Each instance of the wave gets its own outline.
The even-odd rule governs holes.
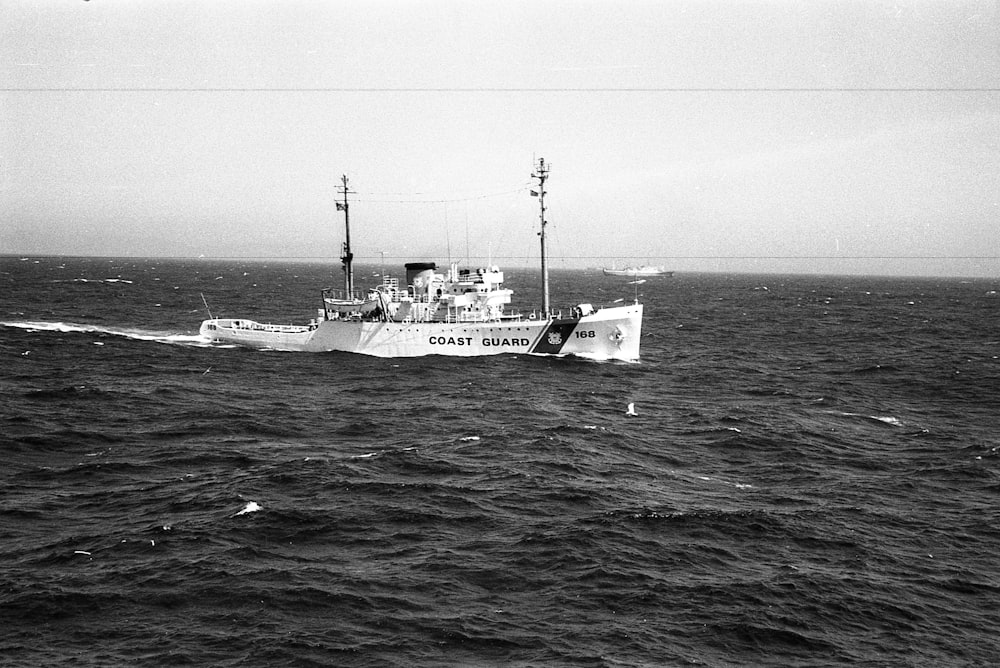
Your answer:
[[[59,279],[51,281],[54,283],[68,283],[72,282],[81,283],[118,283],[133,284],[135,281],[118,278],[96,279],[76,278],[74,279]]]
[[[219,347],[207,338],[200,335],[183,334],[139,329],[140,328],[121,328],[61,322],[21,321],[1,321],[0,326],[16,328],[32,331],[44,331],[64,333],[92,333],[116,336],[137,340],[179,345],[186,345],[198,347]]]
[[[905,424],[897,418],[892,416],[870,415],[859,413],[835,411],[828,411],[828,413],[845,417],[862,418],[860,419],[875,421],[890,425],[896,427],[901,427]]]

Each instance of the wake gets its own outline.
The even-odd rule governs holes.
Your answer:
[[[20,321],[0,321],[0,326],[24,329],[30,331],[41,331],[65,333],[84,333],[116,336],[134,340],[149,341],[166,344],[199,347],[218,347],[218,345],[199,334],[194,335],[146,330],[135,328],[121,328],[60,322]]]

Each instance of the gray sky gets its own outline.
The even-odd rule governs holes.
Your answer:
[[[755,271],[1000,276],[1000,9],[995,1],[850,2],[796,1],[405,2],[141,0],[0,0],[0,253],[138,256],[336,257],[342,237],[342,217],[333,210],[339,177],[346,172],[356,192],[351,234],[357,256],[394,261],[489,255],[507,267],[537,256],[537,201],[524,191],[537,156],[552,164],[547,197],[554,267],[652,262],[683,271]]]

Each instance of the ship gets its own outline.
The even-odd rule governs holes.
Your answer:
[[[207,341],[263,349],[316,352],[340,351],[389,358],[434,355],[469,357],[506,354],[566,356],[635,362],[639,360],[643,305],[638,301],[599,306],[584,302],[562,311],[550,307],[548,266],[546,254],[546,227],[545,184],[551,167],[541,158],[531,176],[538,184],[528,192],[539,201],[542,305],[526,314],[507,310],[514,292],[504,286],[504,272],[496,265],[462,269],[456,262],[441,270],[435,262],[406,262],[404,283],[383,273],[381,283],[363,295],[354,290],[347,175],[342,176],[336,208],[344,213],[345,235],[342,258],[345,281],[343,290],[322,289],[320,306],[311,322],[299,325],[266,324],[245,318],[215,318],[211,316],[201,324],[200,333]]]
[[[611,276],[646,277],[657,276],[664,276],[669,277],[673,276],[674,271],[666,270],[661,266],[642,265],[644,266],[637,266],[627,267],[623,269],[613,269],[603,268],[604,275]]]

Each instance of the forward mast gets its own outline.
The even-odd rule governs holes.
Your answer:
[[[541,273],[543,298],[542,311],[542,317],[547,318],[551,315],[549,289],[549,280],[546,251],[546,234],[545,230],[547,222],[545,218],[546,208],[544,202],[545,192],[544,188],[545,182],[548,177],[549,167],[545,162],[543,158],[539,158],[536,170],[530,177],[538,180],[538,190],[531,190],[531,195],[538,197],[540,208],[540,230],[539,234],[540,240]]]

